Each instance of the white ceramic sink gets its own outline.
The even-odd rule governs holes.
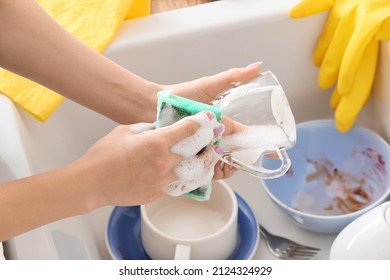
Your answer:
[[[223,0],[179,10],[154,15],[126,22],[115,40],[106,51],[105,55],[134,72],[153,81],[167,84],[181,82],[216,73],[232,67],[241,67],[260,60],[264,61],[262,68],[274,72],[285,90],[297,122],[321,118],[333,118],[333,112],[329,107],[329,92],[320,90],[316,84],[318,69],[312,65],[312,54],[327,14],[295,20],[289,18],[287,12],[298,0]],[[115,123],[73,102],[66,100],[46,123],[38,122],[3,96],[0,97],[0,177],[10,179],[21,177],[59,167],[78,158],[91,145],[114,127]],[[62,220],[21,235],[6,243],[7,256],[11,259],[110,259],[105,242],[105,230],[111,207],[105,207],[86,215]],[[314,234],[296,227],[273,205],[264,192],[259,180],[238,172],[228,182],[249,204],[260,222],[271,231],[293,238],[297,241],[322,248],[319,258],[326,259],[335,236]],[[388,107],[390,103],[386,94],[390,89],[389,81],[383,77],[390,75],[390,44],[383,44],[382,54],[374,97],[359,117],[358,123],[378,132],[387,139],[390,131]],[[272,259],[266,248],[262,239],[254,259]]]

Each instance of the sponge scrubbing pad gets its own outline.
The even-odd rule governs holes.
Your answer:
[[[174,95],[171,91],[162,91],[158,93],[157,117],[156,122],[156,127],[164,127],[172,124],[176,122],[185,117],[189,116],[194,115],[202,111],[210,111],[214,113],[219,123],[221,121],[222,113],[221,109],[213,106],[198,102]],[[206,185],[199,186],[193,190],[184,194],[192,197],[195,199],[202,201],[208,200],[211,194],[211,181]],[[218,145],[219,141],[213,144]]]
[[[222,109],[213,106],[198,102],[178,96],[174,95],[172,91],[166,90],[168,91],[162,91],[158,93],[158,98],[156,127],[161,127],[169,125],[183,118],[188,116],[193,115],[202,111],[210,111],[214,113],[218,121],[221,121],[222,113]],[[174,109],[174,114],[170,114],[167,112],[163,112],[167,105]]]

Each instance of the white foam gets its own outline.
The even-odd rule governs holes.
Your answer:
[[[225,149],[226,150],[230,151],[242,149],[260,148],[267,149],[272,149],[280,146],[289,141],[287,136],[281,127],[274,125],[258,125],[254,126],[248,126],[243,132],[230,135],[222,137],[222,144]]]
[[[159,117],[159,126],[162,127],[168,126],[179,121],[181,119],[174,108],[169,104],[165,104],[163,108],[161,109]]]
[[[189,137],[188,137],[174,145],[171,149],[172,152],[182,156],[185,158],[191,157],[197,153],[203,148],[209,145],[213,141],[214,137],[214,130],[219,124],[215,117],[211,121],[205,113],[198,113],[198,114],[184,118],[172,125],[176,125],[182,122],[190,119],[198,123],[200,126],[196,133]]]
[[[178,179],[178,180],[164,188],[164,192],[172,196],[179,196],[185,193],[187,193],[201,186],[207,186],[211,181],[214,175],[214,166],[219,159],[219,157],[211,147],[206,148],[201,154],[196,155],[204,146],[209,146],[217,140],[214,136],[214,128],[221,125],[215,120],[217,119],[210,120],[206,114],[202,113],[187,118],[189,118],[199,123],[200,127],[197,132],[193,135],[176,144],[172,147],[171,151],[184,157],[184,158],[179,164],[174,167],[174,171]],[[154,123],[138,123],[130,126],[130,130],[135,133],[145,133],[156,128]],[[163,119],[166,125],[175,120],[177,126],[177,116],[172,107],[165,107],[170,109],[164,110],[164,115]]]
[[[248,126],[243,132],[221,137],[222,139],[221,144],[225,151],[226,152],[230,152],[233,157],[249,164],[255,163],[260,157],[265,152],[275,151],[279,148],[289,143],[288,136],[286,135],[281,127],[274,125],[259,125],[257,126]]]
[[[171,196],[179,196],[192,191],[200,187],[210,186],[209,185],[212,180],[214,173],[213,168],[209,168],[203,173],[202,177],[199,177],[192,180],[187,181],[179,180],[166,186],[163,190],[163,192]]]
[[[178,196],[191,191],[201,186],[209,185],[214,175],[214,166],[219,158],[211,146],[216,140],[214,133],[214,129],[220,126],[216,118],[211,119],[204,113],[198,113],[198,114],[184,118],[173,124],[173,125],[177,125],[181,122],[190,119],[196,122],[200,125],[199,129],[192,136],[188,137],[171,147],[171,151],[183,157],[183,160],[173,169],[177,177],[177,181],[167,186],[164,190],[166,193],[172,196]],[[198,152],[204,148],[207,147],[204,151],[198,155]]]

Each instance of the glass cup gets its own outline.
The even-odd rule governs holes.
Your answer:
[[[287,149],[294,146],[296,142],[296,127],[294,117],[282,87],[272,72],[267,71],[260,74],[255,78],[244,84],[241,84],[222,93],[211,104],[222,109],[222,115],[227,117],[237,122],[242,125],[242,130],[234,134],[224,136],[221,141],[221,146],[225,149],[221,159],[226,163],[236,168],[259,178],[268,179],[279,177],[285,174],[291,166],[291,161],[286,150]],[[276,153],[281,162],[280,166],[273,170],[265,168],[261,165],[261,158],[266,155],[274,154]]]

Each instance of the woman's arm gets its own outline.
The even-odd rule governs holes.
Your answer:
[[[83,44],[68,33],[59,25],[33,0],[0,0],[0,66],[35,81],[81,104],[109,117],[114,120],[127,123],[141,121],[143,113],[155,108],[155,96],[145,93],[158,92],[159,86],[143,79],[121,67]]]
[[[162,89],[171,88],[179,95],[206,103],[212,100],[217,94],[230,87],[233,82],[249,80],[259,73],[259,65],[255,64],[250,67],[232,69],[215,75],[176,85],[165,86],[156,84],[146,80],[134,74],[89,48],[72,36],[59,25],[33,0],[0,0],[0,66],[13,72],[37,82],[75,101],[120,123],[133,123],[143,121],[153,122],[155,118],[156,106],[156,93]]]
[[[230,87],[233,82],[248,80],[259,73],[259,63],[246,68],[235,68],[212,76],[181,84],[169,86],[158,85],[143,79],[123,68],[79,42],[65,31],[56,23],[32,0],[0,0],[0,66],[18,74],[31,79],[85,106],[121,123],[133,123],[143,121],[153,122],[155,118],[156,104],[156,92],[164,88],[171,88],[178,94],[198,101],[207,102],[211,100],[220,92]],[[132,134],[127,127],[122,126],[116,129],[96,144],[79,160],[60,169],[26,178],[0,184],[0,240],[4,240],[38,226],[67,217],[84,213],[103,205],[131,205],[144,203],[156,199],[161,193],[161,189],[176,178],[171,169],[182,159],[170,152],[170,147],[175,143],[193,133],[197,128],[196,124],[189,123],[173,128],[156,130],[146,134]],[[234,172],[226,167],[219,168],[218,178]]]
[[[68,217],[87,213],[96,208],[107,205],[118,206],[138,205],[151,202],[163,195],[165,187],[178,179],[173,168],[184,158],[170,150],[177,143],[196,134],[211,141],[216,137],[208,133],[214,129],[215,116],[201,112],[195,116],[189,117],[181,122],[166,128],[136,134],[131,131],[127,125],[119,126],[95,144],[78,160],[61,168],[48,172],[8,182],[0,183],[0,241],[4,240],[42,225]],[[203,147],[194,147],[193,156]]]

